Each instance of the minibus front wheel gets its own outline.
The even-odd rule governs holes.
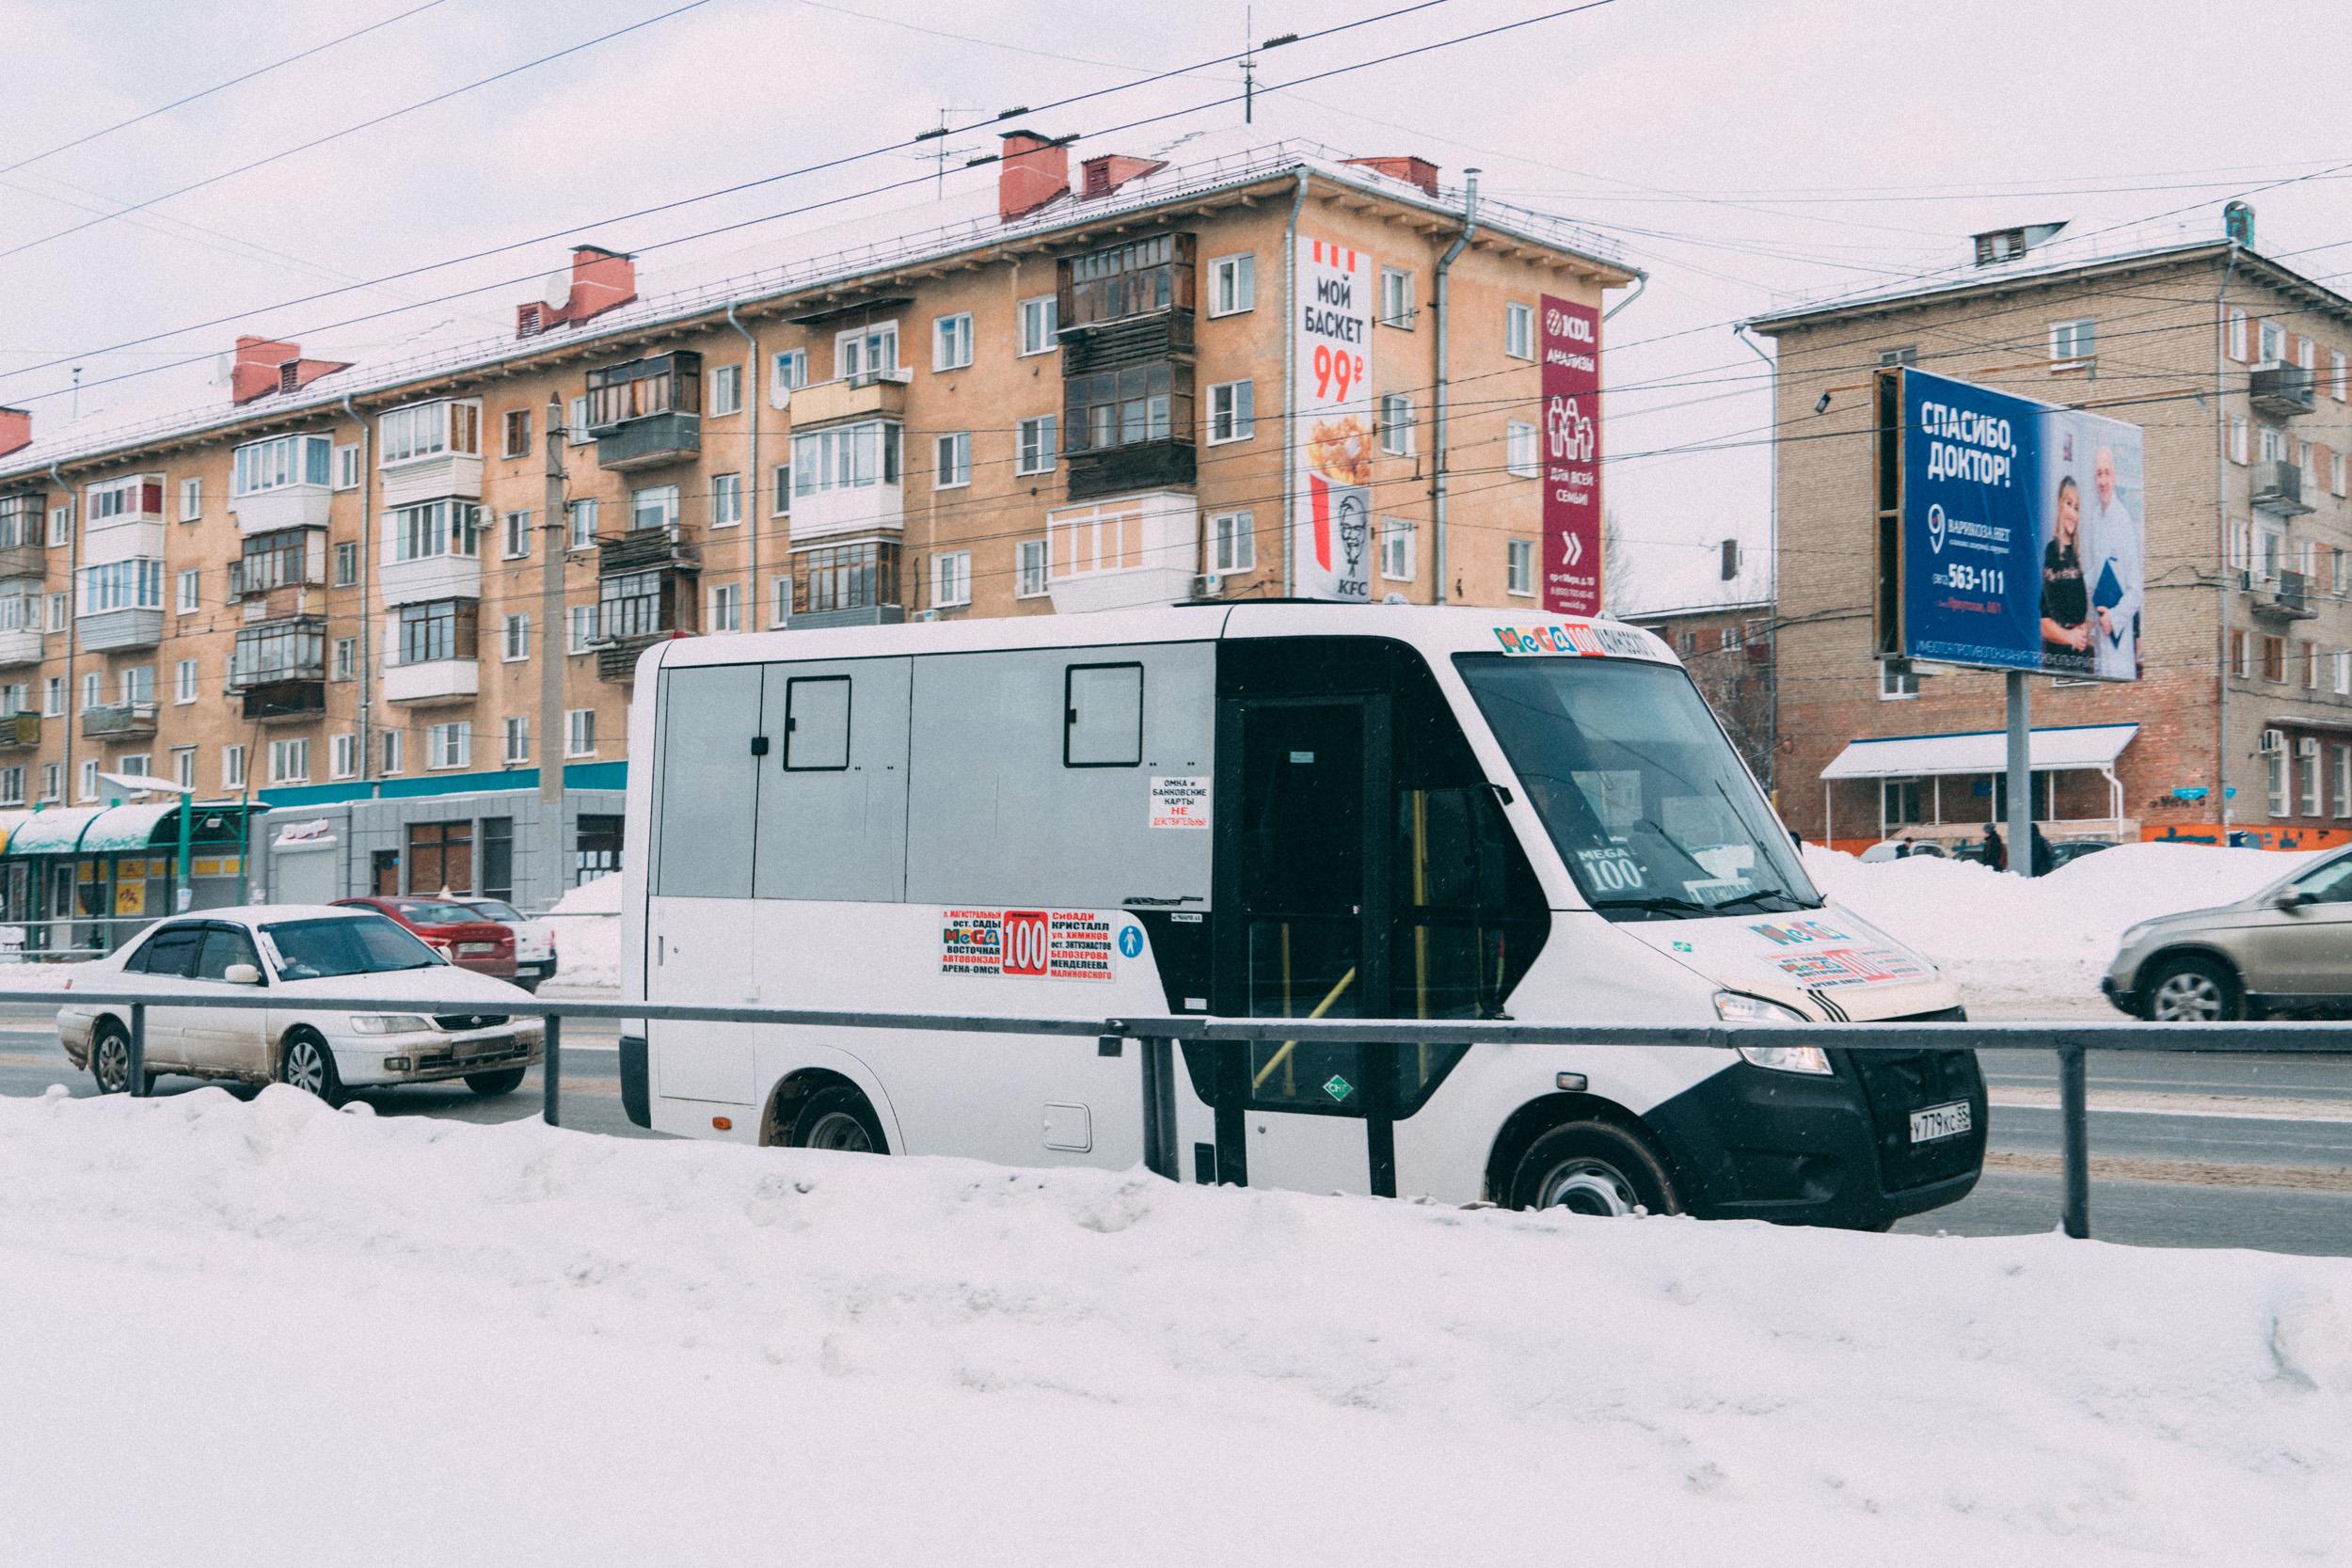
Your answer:
[[[1579,1120],[1554,1127],[1534,1139],[1517,1163],[1508,1189],[1509,1206],[1518,1209],[1563,1208],[1572,1212],[1606,1217],[1634,1213],[1667,1214],[1682,1212],[1684,1205],[1665,1159],[1636,1132],[1609,1121]]]
[[[811,1072],[787,1083],[776,1095],[770,1117],[770,1135],[762,1141],[798,1148],[813,1148],[843,1152],[889,1153],[888,1144],[878,1116],[865,1094],[856,1085],[834,1074]]]

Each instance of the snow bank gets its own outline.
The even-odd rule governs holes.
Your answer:
[[[1768,1564],[2318,1560],[2340,1553],[2352,1475],[2352,1261],[2005,1238],[1876,1237],[1671,1220],[1599,1221],[1172,1186],[1137,1174],[863,1158],[335,1113],[275,1087],[246,1104],[216,1089],[152,1101],[0,1100],[0,1506],[12,1560],[54,1565],[823,1560],[979,1563],[1708,1561]]]
[[[619,920],[623,878],[617,873],[597,877],[564,893],[545,917],[557,932],[558,973],[553,985],[558,990],[617,992],[619,978]]]
[[[1943,966],[1972,999],[2010,1002],[2096,997],[2098,983],[2128,926],[2153,916],[2233,901],[2318,858],[2313,855],[2145,842],[2122,846],[2078,859],[2042,879],[2026,879],[1974,863],[1923,856],[1865,864],[1853,856],[1807,845],[1805,866],[1824,895]]]

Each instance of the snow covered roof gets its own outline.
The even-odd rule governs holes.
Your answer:
[[[1820,772],[1823,780],[1941,776],[2001,772],[2007,766],[2007,732],[1994,730],[1923,736],[1855,739]],[[2035,771],[2110,768],[2139,729],[2137,723],[2037,728],[2029,735],[2029,766]]]
[[[766,265],[680,286],[596,316],[592,324],[519,341],[510,332],[488,338],[457,338],[447,320],[402,342],[412,351],[394,360],[369,356],[386,344],[327,340],[303,346],[354,363],[293,393],[233,408],[208,365],[188,363],[143,380],[142,392],[75,420],[56,420],[54,396],[38,397],[34,442],[0,462],[0,482],[170,439],[183,439],[336,406],[346,397],[378,400],[409,386],[632,336],[740,306],[820,290],[847,292],[910,267],[974,251],[1047,241],[1112,217],[1187,201],[1306,171],[1321,182],[1458,220],[1465,205],[1462,189],[1441,185],[1434,196],[1416,183],[1347,161],[1353,156],[1307,140],[1260,141],[1260,132],[1237,128],[1176,137],[1153,153],[1168,163],[1096,198],[1066,195],[1013,221],[999,221],[993,163],[976,179],[949,174],[947,193],[937,199],[866,210],[838,223],[812,226],[737,250],[729,259],[756,255]],[[1554,215],[1482,198],[1477,205],[1481,229],[1573,258],[1616,287],[1642,276],[1614,242]],[[529,285],[508,283],[482,293],[505,308],[530,293]],[[1069,149],[1073,166],[1102,150],[1079,144]],[[369,331],[390,331],[380,320]]]

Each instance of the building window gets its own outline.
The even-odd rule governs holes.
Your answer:
[[[700,416],[702,394],[702,356],[692,351],[675,351],[592,369],[585,378],[587,428],[591,436],[631,421],[661,415]]]
[[[85,711],[102,705],[103,696],[103,672],[89,671],[83,673],[81,709]]]
[[[2235,464],[2244,465],[2249,461],[2249,424],[2245,420],[2233,418],[2229,423],[2228,449],[2229,461]]]
[[[2329,465],[2329,486],[2332,494],[2340,498],[2347,496],[2347,461],[2345,452],[2337,451],[2330,454]]]
[[[2260,641],[2262,678],[2271,683],[2284,684],[2286,680],[2286,662],[2285,639],[2276,636],[2263,636]]]
[[[72,514],[71,505],[61,505],[49,509],[46,543],[51,547],[64,546],[72,538]]]
[[[790,392],[807,385],[807,362],[805,351],[801,348],[775,352],[771,359],[771,402],[779,408],[788,403]]]
[[[397,562],[445,557],[473,557],[479,554],[482,509],[477,503],[445,499],[393,510],[387,518]]]
[[[179,571],[176,579],[176,612],[181,615],[195,614],[200,608],[200,569],[190,568]]]
[[[1254,436],[1254,386],[1249,379],[1212,385],[1208,389],[1208,423],[1207,444],[1214,445],[1248,439]]]
[[[1913,365],[1917,362],[1917,349],[1915,343],[1883,349],[1877,352],[1877,365],[1887,368]]]
[[[1382,395],[1379,401],[1379,442],[1381,451],[1391,455],[1412,455],[1414,449],[1413,403],[1408,393],[1390,393]]]
[[[1213,514],[1210,519],[1211,575],[1223,576],[1254,570],[1254,514],[1245,510]]]
[[[335,546],[333,551],[333,582],[335,586],[344,588],[356,586],[358,578],[359,550],[357,543],[342,543]]]
[[[2352,815],[2352,745],[2337,744],[2334,748],[2334,768],[2331,815],[2340,819]]]
[[[192,746],[173,748],[173,781],[184,789],[193,790],[195,786],[198,749]]]
[[[1045,354],[1057,350],[1057,299],[1054,294],[1021,300],[1018,306],[1019,353],[1023,356]]]
[[[708,413],[713,417],[723,417],[739,412],[742,399],[742,368],[740,364],[729,363],[715,367],[709,372]]]
[[[771,509],[772,516],[788,516],[791,511],[792,488],[792,468],[789,463],[774,465],[771,470]]]
[[[202,514],[202,480],[199,476],[182,480],[180,490],[179,518],[183,523],[199,520]]]
[[[120,672],[119,687],[121,702],[126,705],[136,707],[151,706],[154,694],[154,667],[151,665],[126,667]]]
[[[1214,259],[1209,263],[1211,277],[1210,316],[1218,317],[1249,311],[1254,309],[1254,254],[1245,253]]]
[[[512,715],[502,721],[503,751],[503,762],[509,766],[526,765],[530,759],[529,721],[527,716]]]
[[[1193,426],[1191,366],[1159,362],[1065,378],[1063,417],[1060,432],[1065,450],[1073,453],[1106,451],[1145,442],[1168,440],[1179,430],[1189,442]]]
[[[1533,596],[1534,590],[1534,542],[1527,539],[1512,539],[1507,542],[1506,569],[1506,593],[1519,596]]]
[[[599,530],[600,505],[598,499],[587,499],[568,503],[567,548],[574,551],[590,549],[596,546]]]
[[[2307,816],[2320,816],[2323,763],[2321,743],[2315,738],[2306,736],[2296,740],[2302,777],[2301,785],[2301,814]]]
[[[330,736],[330,778],[336,780],[347,780],[357,777],[358,770],[358,739],[356,734],[343,733]]]
[[[25,776],[24,768],[20,766],[0,769],[0,805],[10,806],[22,806],[24,802],[24,785]]]
[[[80,764],[78,784],[79,799],[87,801],[95,801],[99,797],[100,774],[100,763],[95,759],[86,759]]]
[[[1016,584],[1016,598],[1030,599],[1045,596],[1050,588],[1048,542],[1044,540],[1024,540],[1017,544]]]
[[[60,717],[66,712],[66,677],[59,675],[47,675],[43,679],[42,713],[48,717]]]
[[[1904,660],[1884,660],[1880,664],[1879,695],[1882,700],[1899,700],[1915,698],[1919,694],[1919,676]]]
[[[1163,232],[1140,237],[1062,261],[1059,269],[1067,309],[1061,312],[1064,323],[1073,328],[1174,309],[1186,309],[1193,308],[1190,237]]]
[[[83,568],[78,575],[79,598],[77,613],[87,616],[125,609],[162,609],[164,562],[151,559],[136,559],[108,564]]]
[[[653,529],[675,529],[680,519],[680,487],[675,484],[643,487],[632,492],[629,527],[632,531]]]
[[[1385,580],[1410,582],[1415,575],[1415,528],[1411,520],[1395,517],[1383,517],[1380,523],[1379,551],[1381,575]]]
[[[794,436],[792,481],[796,497],[899,483],[902,427],[896,421],[871,420],[828,428]]]
[[[729,582],[712,585],[709,597],[709,628],[712,633],[732,633],[742,631],[742,589],[740,584]]]
[[[472,892],[474,879],[472,824],[468,820],[410,823],[407,830],[407,891],[412,894],[430,895],[444,891],[460,894]]]
[[[940,372],[968,367],[973,363],[974,354],[973,316],[966,312],[934,318],[934,354],[933,370]]]
[[[429,603],[404,605],[395,612],[397,630],[394,662],[405,666],[476,657],[478,602],[473,600],[443,600]]]
[[[2285,336],[2283,328],[2274,321],[2265,320],[2259,324],[2259,361],[2265,364],[2273,364],[2282,361],[2285,356]]]
[[[616,873],[621,869],[624,842],[624,818],[618,815],[582,814],[577,819],[574,867],[574,882],[582,882],[596,877]]]
[[[532,514],[528,511],[508,511],[501,517],[501,558],[509,561],[528,559],[530,553]]]
[[[2052,324],[2050,330],[2050,357],[2054,371],[2082,368],[2092,360],[2095,354],[2095,323],[2090,317]]]
[[[435,402],[389,411],[380,417],[378,466],[385,467],[443,454],[480,454],[480,404],[472,402]]]
[[[1536,426],[1531,422],[1513,420],[1506,423],[1506,466],[1510,474],[1518,477],[1534,478],[1539,473],[1536,442]]]
[[[328,486],[332,477],[332,438],[323,436],[287,436],[239,446],[233,451],[231,497],[241,498],[295,485]]]
[[[305,737],[271,741],[269,745],[269,782],[273,784],[301,784],[308,781],[310,770],[309,739]]]
[[[57,592],[45,594],[44,609],[44,632],[49,633],[60,633],[66,630],[68,596],[65,593]]]
[[[1380,274],[1379,318],[1382,325],[1409,330],[1415,325],[1414,275],[1407,269],[1383,267]]]
[[[596,713],[593,709],[573,709],[566,713],[566,755],[575,758],[594,755],[596,750]]]
[[[971,481],[970,435],[967,431],[941,434],[935,439],[934,489],[967,487]]]
[[[175,702],[179,705],[190,705],[198,700],[199,677],[198,660],[190,658],[177,661],[175,668]]]
[[[565,435],[567,444],[575,447],[592,442],[595,438],[589,427],[589,399],[583,394],[570,399],[567,405],[567,418]]]
[[[512,613],[502,617],[501,643],[502,663],[525,662],[530,657],[530,638],[531,619],[528,613]]]
[[[2352,694],[2352,651],[2339,650],[2332,655],[2332,681],[2334,693],[2341,695]]]
[[[739,526],[743,518],[743,476],[731,472],[713,475],[711,481],[711,528],[729,528]]]
[[[405,731],[396,728],[384,731],[382,735],[382,774],[396,775],[403,771],[405,765]]]
[[[937,552],[932,559],[932,604],[934,608],[955,608],[968,605],[971,601],[971,559],[969,551]]]
[[[807,550],[798,556],[794,616],[863,609],[898,603],[898,549],[894,544],[869,543]]]
[[[355,637],[342,637],[335,640],[333,647],[332,678],[340,682],[347,682],[357,678],[358,639]]]
[[[2243,678],[2250,675],[2248,634],[2242,630],[2233,630],[2230,634],[2230,668],[2234,675]]]
[[[2249,356],[2248,314],[2242,308],[2231,307],[2227,311],[2226,353],[2233,361],[2245,362]]]
[[[428,729],[428,768],[435,769],[459,768],[469,765],[470,757],[470,723],[460,721],[431,725]]]
[[[594,605],[573,605],[565,608],[566,654],[575,656],[589,653],[596,635],[597,607]]]
[[[342,491],[357,489],[360,483],[360,447],[355,443],[338,445],[333,448],[334,490]]]
[[[63,764],[54,762],[41,765],[41,799],[46,801],[56,801],[61,798],[63,771]]]
[[[897,323],[892,322],[851,328],[836,334],[834,348],[835,379],[855,380],[880,377],[896,372],[898,365]]]
[[[2320,669],[2320,649],[2317,643],[2309,641],[2300,642],[2302,685],[2307,689],[2317,690],[2321,685]]]
[[[1017,426],[1016,475],[1024,476],[1037,475],[1051,472],[1055,468],[1057,416],[1049,414],[1021,420]]]
[[[1534,311],[1533,307],[1523,303],[1513,302],[1506,304],[1506,316],[1504,351],[1507,356],[1522,359],[1533,359],[1535,354]]]
[[[502,456],[510,459],[525,457],[530,453],[532,439],[532,413],[527,407],[506,410],[502,419]]]

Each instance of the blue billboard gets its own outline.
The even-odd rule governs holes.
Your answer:
[[[2137,426],[2015,396],[1906,367],[1900,373],[1900,651],[1912,659],[2037,672],[2076,679],[2135,680],[2142,663],[2143,556],[2141,434]]]

